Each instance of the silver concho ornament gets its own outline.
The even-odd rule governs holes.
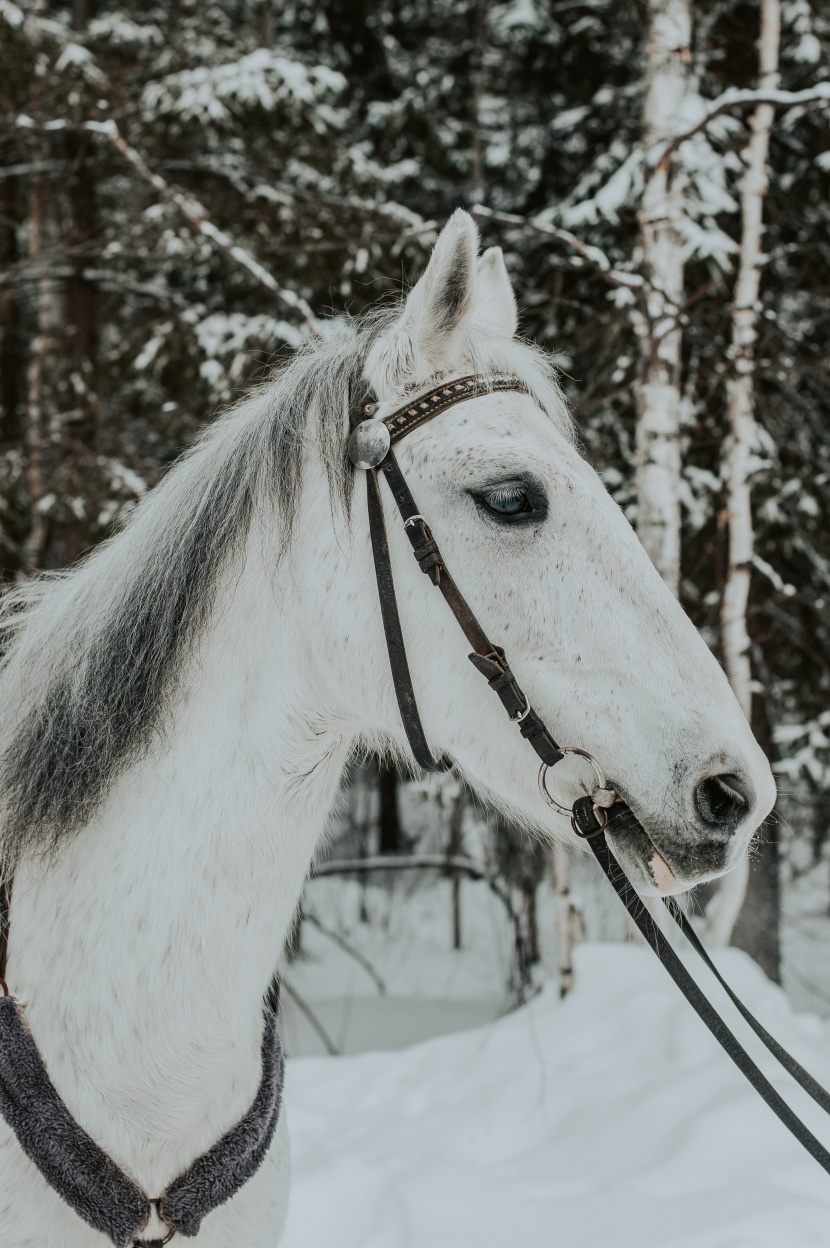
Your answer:
[[[356,426],[349,439],[348,452],[351,462],[360,469],[376,468],[385,458],[391,443],[389,429],[383,421],[375,419],[368,419]]]

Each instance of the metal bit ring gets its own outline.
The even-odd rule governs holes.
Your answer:
[[[607,823],[607,800],[606,795],[614,791],[609,789],[604,771],[593,755],[583,749],[576,747],[556,746],[560,753],[564,755],[571,754],[584,758],[593,768],[597,781],[591,793],[592,798],[594,793],[602,794],[602,800],[594,803],[595,810],[602,810]],[[572,814],[571,808],[562,805],[550,796],[546,783],[546,775],[550,765],[543,762],[540,766],[538,777],[538,784],[540,793],[544,801],[556,811],[570,818]]]

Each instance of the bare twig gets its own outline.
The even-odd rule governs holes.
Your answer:
[[[297,1007],[306,1018],[322,1042],[330,1056],[339,1056],[339,1051],[321,1022],[309,1004],[283,977],[280,981],[280,988],[293,1000]]]
[[[176,206],[191,225],[218,249],[247,271],[264,287],[301,318],[315,336],[320,336],[320,325],[307,302],[293,291],[282,287],[270,273],[244,248],[211,222],[203,206],[177,189],[149,167],[139,152],[123,138],[115,121],[111,119],[101,122],[89,121],[75,125],[62,119],[40,123],[24,115],[18,117],[16,123],[19,128],[45,131],[80,130],[101,135],[117,149],[145,181],[155,189],[161,199]]]
[[[80,275],[86,282],[133,294],[185,310],[192,306],[186,297],[177,291],[153,284],[140,282],[115,271],[106,269],[83,268]],[[39,268],[29,258],[0,272],[0,287],[12,283],[38,282],[44,279],[55,280],[66,280],[78,275],[78,269],[68,264],[53,264]],[[52,248],[54,254],[73,254],[70,252],[61,252],[59,248]]]
[[[526,218],[515,214],[496,211],[476,203],[471,210],[473,215],[520,228],[532,230],[545,236],[564,243],[612,284],[633,289],[640,289],[644,284],[642,275],[615,269],[602,249],[592,245],[584,243],[569,231],[531,218]]]
[[[70,164],[68,160],[41,160],[13,165],[8,165],[0,169],[0,180],[10,179],[21,176],[34,176],[42,174],[62,173],[68,171]]]
[[[85,268],[82,272],[82,277],[86,281],[163,303],[171,304],[184,311],[192,306],[189,300],[178,291],[148,283],[139,282],[115,271],[100,269]]]
[[[363,968],[372,979],[376,986],[380,995],[387,995],[387,988],[385,982],[379,973],[369,960],[353,945],[339,933],[325,925],[314,913],[304,909],[302,917],[329,939],[336,944]]]
[[[513,905],[509,891],[499,879],[488,871],[484,865],[468,857],[436,854],[420,854],[408,856],[398,855],[335,860],[319,863],[312,874],[312,878],[374,871],[433,870],[460,872],[475,880],[484,881],[504,906],[513,928],[519,978],[518,995],[523,1000],[530,981],[529,965],[521,921]]]

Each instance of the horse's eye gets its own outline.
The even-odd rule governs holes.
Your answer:
[[[477,502],[489,512],[501,519],[507,519],[532,513],[534,509],[526,491],[518,486],[505,486],[492,489],[475,496]]]

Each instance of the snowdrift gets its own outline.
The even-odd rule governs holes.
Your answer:
[[[351,1057],[294,1059],[288,1063],[287,1111],[294,1156],[294,1188],[284,1248],[560,1248],[822,1248],[830,1246],[830,1180],[763,1105],[690,1010],[651,953],[643,947],[602,944],[577,949],[576,988],[563,1003],[552,986],[528,1006],[485,1027],[438,1038],[398,1052],[374,1052]],[[795,1016],[785,996],[743,955],[730,949],[719,958],[721,969],[749,1006],[823,1083],[830,1081],[830,1026],[811,1015]],[[773,1064],[707,977],[700,980],[763,1068],[820,1138],[830,1142],[830,1122]]]

